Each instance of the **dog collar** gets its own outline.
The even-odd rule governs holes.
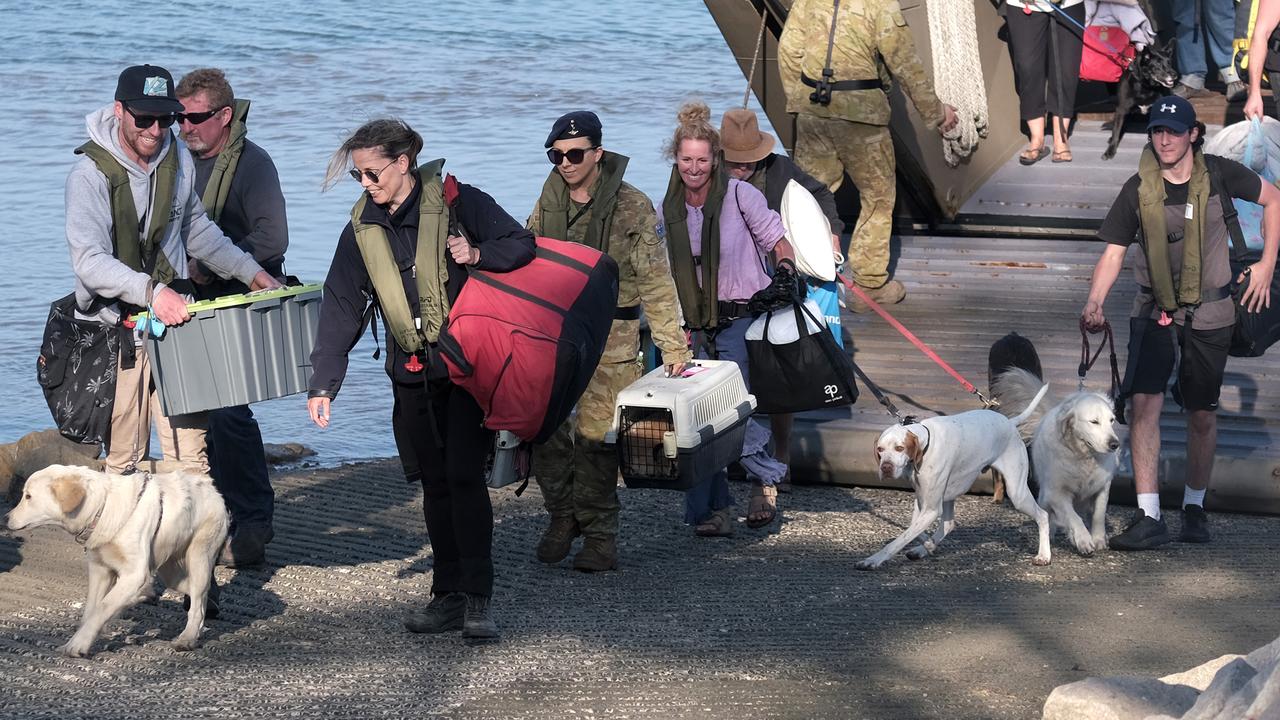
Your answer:
[[[78,533],[74,537],[75,541],[82,546],[86,546],[88,541],[95,530],[105,508],[106,503],[104,499],[103,505],[101,505],[91,521]],[[147,485],[150,479],[150,473],[142,473],[142,484],[135,503],[135,509],[146,490]]]

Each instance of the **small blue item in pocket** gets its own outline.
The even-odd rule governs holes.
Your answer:
[[[148,307],[146,316],[139,319],[147,323],[147,328],[152,336],[158,338],[163,337],[167,326],[160,320],[156,316],[152,308]]]

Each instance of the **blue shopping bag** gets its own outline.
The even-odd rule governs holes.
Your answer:
[[[1252,122],[1245,149],[1243,164],[1256,172],[1268,182],[1274,183],[1280,174],[1280,147],[1263,131],[1260,121],[1255,118]],[[1238,219],[1247,247],[1253,250],[1261,250],[1263,246],[1262,226],[1263,212],[1262,206],[1245,200],[1233,199],[1238,215]]]
[[[837,344],[843,349],[843,340],[842,323],[837,285],[835,281],[821,282],[810,278],[806,289],[808,298],[813,300],[821,311],[828,327],[832,333]]]

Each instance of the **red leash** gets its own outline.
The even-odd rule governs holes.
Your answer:
[[[977,396],[980,401],[987,407],[992,407],[999,404],[986,397],[978,388],[968,381],[942,359],[928,346],[866,294],[864,290],[842,275],[836,275],[844,285],[929,358],[937,364],[955,379],[969,392]]]

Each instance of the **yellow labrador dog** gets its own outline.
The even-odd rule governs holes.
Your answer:
[[[106,622],[143,597],[157,573],[165,586],[191,597],[186,627],[172,643],[177,650],[194,649],[206,614],[206,598],[216,557],[227,535],[229,519],[224,503],[208,475],[184,473],[114,475],[75,466],[52,465],[29,476],[20,502],[7,516],[10,531],[57,524],[70,533],[85,547],[89,573],[88,595],[79,629],[61,649],[66,656],[84,657]]]

